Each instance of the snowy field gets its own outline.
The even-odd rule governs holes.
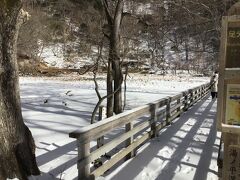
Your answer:
[[[68,180],[77,179],[77,169],[76,165],[77,157],[77,151],[75,141],[68,137],[69,132],[90,124],[91,113],[96,103],[97,99],[91,75],[86,75],[82,77],[77,76],[67,77],[44,78],[24,77],[20,78],[20,85],[23,115],[26,123],[31,130],[35,140],[37,161],[42,174],[41,176],[31,178],[42,180],[63,179]],[[213,127],[216,108],[216,103],[208,99],[203,102],[202,106],[198,105],[190,110],[191,116],[183,118],[185,115],[180,118],[171,128],[160,132],[160,137],[153,140],[148,143],[141,148],[142,153],[135,158],[126,162],[115,170],[110,170],[105,178],[101,177],[98,179],[133,180],[148,180],[161,179],[166,180],[174,179],[178,180],[182,179],[187,180],[193,179],[197,180],[212,179],[216,179],[216,143],[220,140],[213,136],[206,135],[216,133]],[[162,77],[155,75],[143,75],[129,74],[127,86],[127,109],[131,109],[167,96],[192,88],[209,81],[208,78],[175,77],[171,76],[166,77]],[[104,96],[106,92],[106,85],[103,74],[98,80],[101,94]],[[201,173],[208,168],[208,174]],[[212,155],[209,153],[211,148]],[[187,139],[191,142],[186,141]]]

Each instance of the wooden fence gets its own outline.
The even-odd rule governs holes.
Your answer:
[[[157,136],[159,130],[160,130],[166,126],[171,124],[172,120],[179,116],[182,112],[187,111],[189,107],[199,100],[206,96],[209,92],[209,83],[197,87],[186,91],[185,91],[173,96],[164,98],[154,102],[119,114],[82,128],[69,134],[70,138],[77,138],[78,154],[78,159],[77,163],[78,171],[78,180],[93,179],[101,175],[121,160],[130,158],[135,156],[137,148],[148,140]],[[91,148],[90,143],[106,135],[111,132],[121,128],[126,129],[116,137],[111,139],[100,147],[96,148],[96,146]],[[110,158],[103,160],[101,160],[104,155],[109,152],[114,153]],[[97,160],[100,160],[100,166],[96,168],[91,163]],[[142,118],[144,120],[138,120]],[[117,151],[113,149],[119,149]]]

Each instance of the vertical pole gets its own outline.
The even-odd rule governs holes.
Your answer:
[[[152,133],[151,138],[153,138],[157,136],[156,128],[157,114],[157,105],[155,104],[151,104],[151,108],[150,106],[151,112],[151,123],[152,121],[151,125],[151,129]]]
[[[77,163],[78,173],[78,180],[88,179],[90,176],[90,165],[89,163],[84,165],[85,166],[80,166],[79,163],[81,160],[88,156],[89,156],[90,152],[90,144],[89,142],[84,144],[84,143],[79,142],[79,139],[77,139],[78,153],[78,159]]]
[[[190,96],[190,101],[189,105],[192,106],[193,104],[193,90],[191,89],[189,90]]]
[[[131,122],[125,125],[125,131],[127,132],[132,130],[133,128],[133,123]],[[132,136],[126,140],[126,147],[127,147],[133,143],[133,136]],[[126,160],[127,160],[135,156],[135,150],[132,151],[128,154],[126,156]]]
[[[171,97],[169,97],[168,100],[166,107],[166,119],[167,125],[170,125],[171,124],[170,120],[171,116],[170,108],[171,110]]]
[[[184,111],[187,111],[188,109],[188,92],[185,91],[183,95],[184,95]]]
[[[193,94],[193,103],[191,104],[194,104],[196,102],[197,98],[197,96],[198,90],[194,89]]]
[[[204,92],[203,94],[204,90],[204,86],[201,86],[200,93],[200,98],[201,100],[204,96]]]
[[[180,105],[181,102],[181,96],[178,100],[177,98],[177,105]],[[181,110],[181,106],[180,106],[177,108],[177,112],[180,112]]]
[[[200,91],[201,93],[200,89],[201,88],[197,89],[197,93],[196,91],[197,94],[195,99],[197,99],[195,101],[197,102],[200,97]]]
[[[97,141],[97,148],[99,148],[104,145],[104,136],[102,136],[98,138]],[[103,106],[99,106],[99,112],[98,121],[101,121],[103,118]]]

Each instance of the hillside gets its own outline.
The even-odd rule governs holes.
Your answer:
[[[218,2],[202,0],[202,2],[180,4],[178,1],[174,2],[145,1],[128,1],[124,7],[124,16],[121,26],[121,38],[120,57],[122,61],[136,72],[146,71],[145,72],[161,71],[161,74],[165,74],[169,70],[191,70],[197,73],[206,73],[213,70],[217,67],[217,62],[220,34],[219,29],[221,17],[223,14],[221,1]],[[36,71],[41,74],[42,68],[50,68],[52,72],[56,69],[78,69],[98,63],[103,69],[106,68],[108,57],[108,41],[106,37],[109,31],[106,25],[106,19],[103,14],[103,10],[100,1],[93,1],[57,0],[43,1],[40,0],[36,1],[26,1],[24,7],[32,17],[21,28],[18,45],[19,61],[23,61],[27,57],[35,67],[33,68],[25,66],[20,68],[22,74]],[[210,9],[212,14],[207,13],[206,8]],[[182,14],[181,19],[177,14]]]

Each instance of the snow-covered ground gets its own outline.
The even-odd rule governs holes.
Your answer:
[[[218,170],[217,164],[218,148],[220,141],[220,133],[216,131],[216,101],[212,101],[209,97],[204,99],[204,101],[198,103],[186,113],[178,119],[177,118],[169,128],[162,129],[164,130],[159,133],[159,137],[153,139],[140,148],[136,157],[126,162],[116,169],[112,171],[104,177],[97,178],[99,180],[103,179],[108,180],[217,180],[218,178],[217,174]]]
[[[92,79],[92,75],[86,75],[81,77],[77,76],[65,77],[45,78],[24,77],[20,78],[20,85],[23,115],[26,123],[32,132],[36,143],[36,154],[38,164],[42,173],[42,176],[32,178],[41,180],[62,179],[69,180],[76,179],[77,175],[77,169],[76,165],[77,157],[77,152],[75,140],[68,137],[69,132],[90,124],[91,113],[96,103],[97,99]],[[213,123],[216,103],[211,102],[207,99],[200,108],[200,106],[193,107],[188,117],[182,118],[183,116],[170,128],[160,133],[160,137],[151,141],[141,148],[142,153],[135,158],[125,163],[121,166],[105,177],[105,179],[128,180],[167,179],[199,179],[197,175],[202,178],[202,171],[206,169],[206,164],[212,164],[209,168],[209,173],[206,177],[213,179],[217,177],[214,173],[216,170],[216,149],[212,149],[213,155],[209,155],[209,149],[213,148],[213,143],[215,143],[215,136],[208,136],[208,132],[214,135],[213,129]],[[133,108],[182,91],[200,85],[210,80],[206,78],[176,77],[171,76],[163,77],[155,75],[147,75],[129,74],[127,86],[127,109]],[[106,92],[106,84],[104,79],[104,75],[100,75],[99,82],[100,91],[104,96]],[[204,145],[209,142],[209,147]]]

